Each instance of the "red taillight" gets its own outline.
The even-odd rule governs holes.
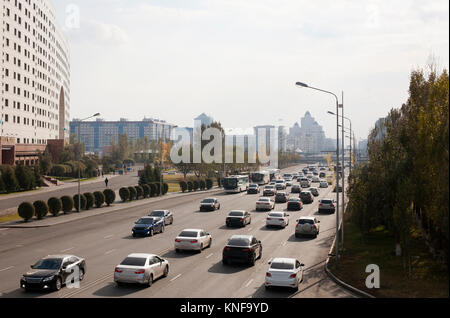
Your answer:
[[[145,272],[145,270],[138,270],[140,271],[136,271],[135,274],[144,274]]]
[[[271,220],[272,219],[268,217],[267,220]]]
[[[267,272],[266,275],[266,277],[272,277],[271,273]]]
[[[253,250],[250,248],[245,248],[241,250],[244,252],[250,252]]]
[[[115,268],[115,272],[120,273],[122,272],[122,270],[118,268]]]
[[[198,240],[192,240],[191,243],[198,243]]]
[[[224,250],[225,251],[229,251],[231,249],[229,247],[225,247]]]
[[[295,278],[296,276],[295,272],[294,274],[292,274],[288,277],[291,278]]]
[[[320,202],[319,206],[323,206],[322,202],[321,204]]]
[[[334,207],[334,204],[330,204],[330,207]]]
[[[244,218],[241,218],[240,221],[244,221]]]
[[[175,242],[179,242],[178,243],[182,241],[178,239],[175,239]]]

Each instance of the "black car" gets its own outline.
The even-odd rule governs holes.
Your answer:
[[[301,200],[302,199],[296,198],[290,198],[287,204],[287,210],[291,211],[292,210],[301,210],[303,208],[303,204]]]
[[[20,281],[20,287],[26,290],[60,290],[63,285],[67,285],[69,283],[77,283],[83,280],[86,270],[86,264],[84,259],[73,255],[50,255],[38,261],[35,265],[31,265],[32,270],[23,275]]]
[[[294,184],[291,188],[291,193],[300,193],[301,191],[301,186],[298,184]]]
[[[164,225],[173,224],[173,214],[171,211],[167,210],[154,210],[147,216],[155,217],[159,217],[164,219]]]
[[[275,197],[275,202],[278,203],[286,203],[289,198],[289,195],[285,192],[278,192]]]
[[[205,198],[200,204],[200,211],[213,211],[219,209],[220,209],[220,204],[217,198]]]
[[[342,192],[342,186],[339,186],[338,190],[340,191],[338,192]],[[337,188],[336,190],[336,185],[333,190],[333,192],[336,192]]]
[[[301,199],[303,203],[312,203],[314,200],[314,198],[311,192],[307,191],[302,191],[300,194],[300,199]]]
[[[246,225],[251,223],[251,216],[249,212],[241,210],[234,210],[229,213],[226,219],[226,226],[229,227],[234,226],[245,227]]]
[[[250,184],[247,190],[247,194],[256,194],[260,193],[260,188],[258,184]]]
[[[256,259],[261,259],[262,255],[262,245],[261,241],[257,240],[253,235],[233,235],[230,239],[226,245],[223,250],[223,254],[222,263],[225,265],[229,264],[232,262],[239,262],[248,263],[254,267]]]

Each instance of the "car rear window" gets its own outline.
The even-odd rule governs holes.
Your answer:
[[[240,246],[244,247],[245,246],[249,246],[250,244],[250,239],[246,238],[231,238],[228,243],[228,245],[236,246]]]
[[[152,211],[150,215],[153,216],[163,217],[165,213],[164,211]]]
[[[301,219],[297,222],[300,224],[314,224],[314,221],[309,219]]]
[[[204,203],[214,203],[214,199],[205,199],[201,202]]]
[[[143,218],[139,219],[136,223],[137,224],[153,224],[153,222],[154,218]]]
[[[326,204],[331,204],[332,202],[332,200],[329,200],[323,199],[322,198],[321,203]]]
[[[259,198],[258,201],[263,202],[267,202],[271,199],[267,198]]]
[[[183,231],[178,235],[181,237],[197,237],[198,232],[194,231]]]
[[[290,201],[288,202],[297,202],[301,200],[298,198],[292,198],[288,200]]]
[[[236,211],[232,211],[234,212],[230,212],[229,215],[230,216],[243,216],[244,214],[244,212]]]
[[[274,212],[268,214],[270,215],[268,216],[273,217],[283,217],[283,213],[272,213]]]
[[[294,269],[294,264],[290,263],[278,262],[273,262],[270,268],[273,269],[289,270]]]
[[[120,265],[137,266],[144,266],[146,261],[146,258],[138,257],[128,257],[124,259]]]

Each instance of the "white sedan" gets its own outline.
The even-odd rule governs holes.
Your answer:
[[[168,261],[154,254],[134,253],[127,256],[120,264],[115,267],[114,276],[114,281],[119,287],[124,283],[136,283],[143,284],[149,287],[152,285],[153,281],[161,277],[166,277],[169,272],[169,263]]]
[[[276,258],[269,262],[270,266],[266,273],[265,288],[267,289],[273,286],[288,287],[295,288],[293,289],[298,290],[299,285],[303,278],[303,269],[304,265],[297,260],[292,258]]]
[[[270,213],[269,213],[266,219],[266,227],[280,227],[285,228],[289,223],[289,214],[285,212],[272,212]]]
[[[328,188],[328,182],[325,180],[320,180],[320,186],[318,187],[323,188]]]
[[[210,247],[212,243],[212,239],[211,235],[204,230],[200,229],[184,229],[175,239],[175,252],[179,252],[182,250],[196,250],[200,252],[206,247]]]
[[[270,197],[260,197],[256,203],[256,209],[257,211],[262,210],[273,210],[275,207],[275,201]]]

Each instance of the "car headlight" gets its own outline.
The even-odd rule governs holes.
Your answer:
[[[54,276],[55,275],[51,276],[50,276],[43,279],[43,282],[47,282],[53,280]]]

